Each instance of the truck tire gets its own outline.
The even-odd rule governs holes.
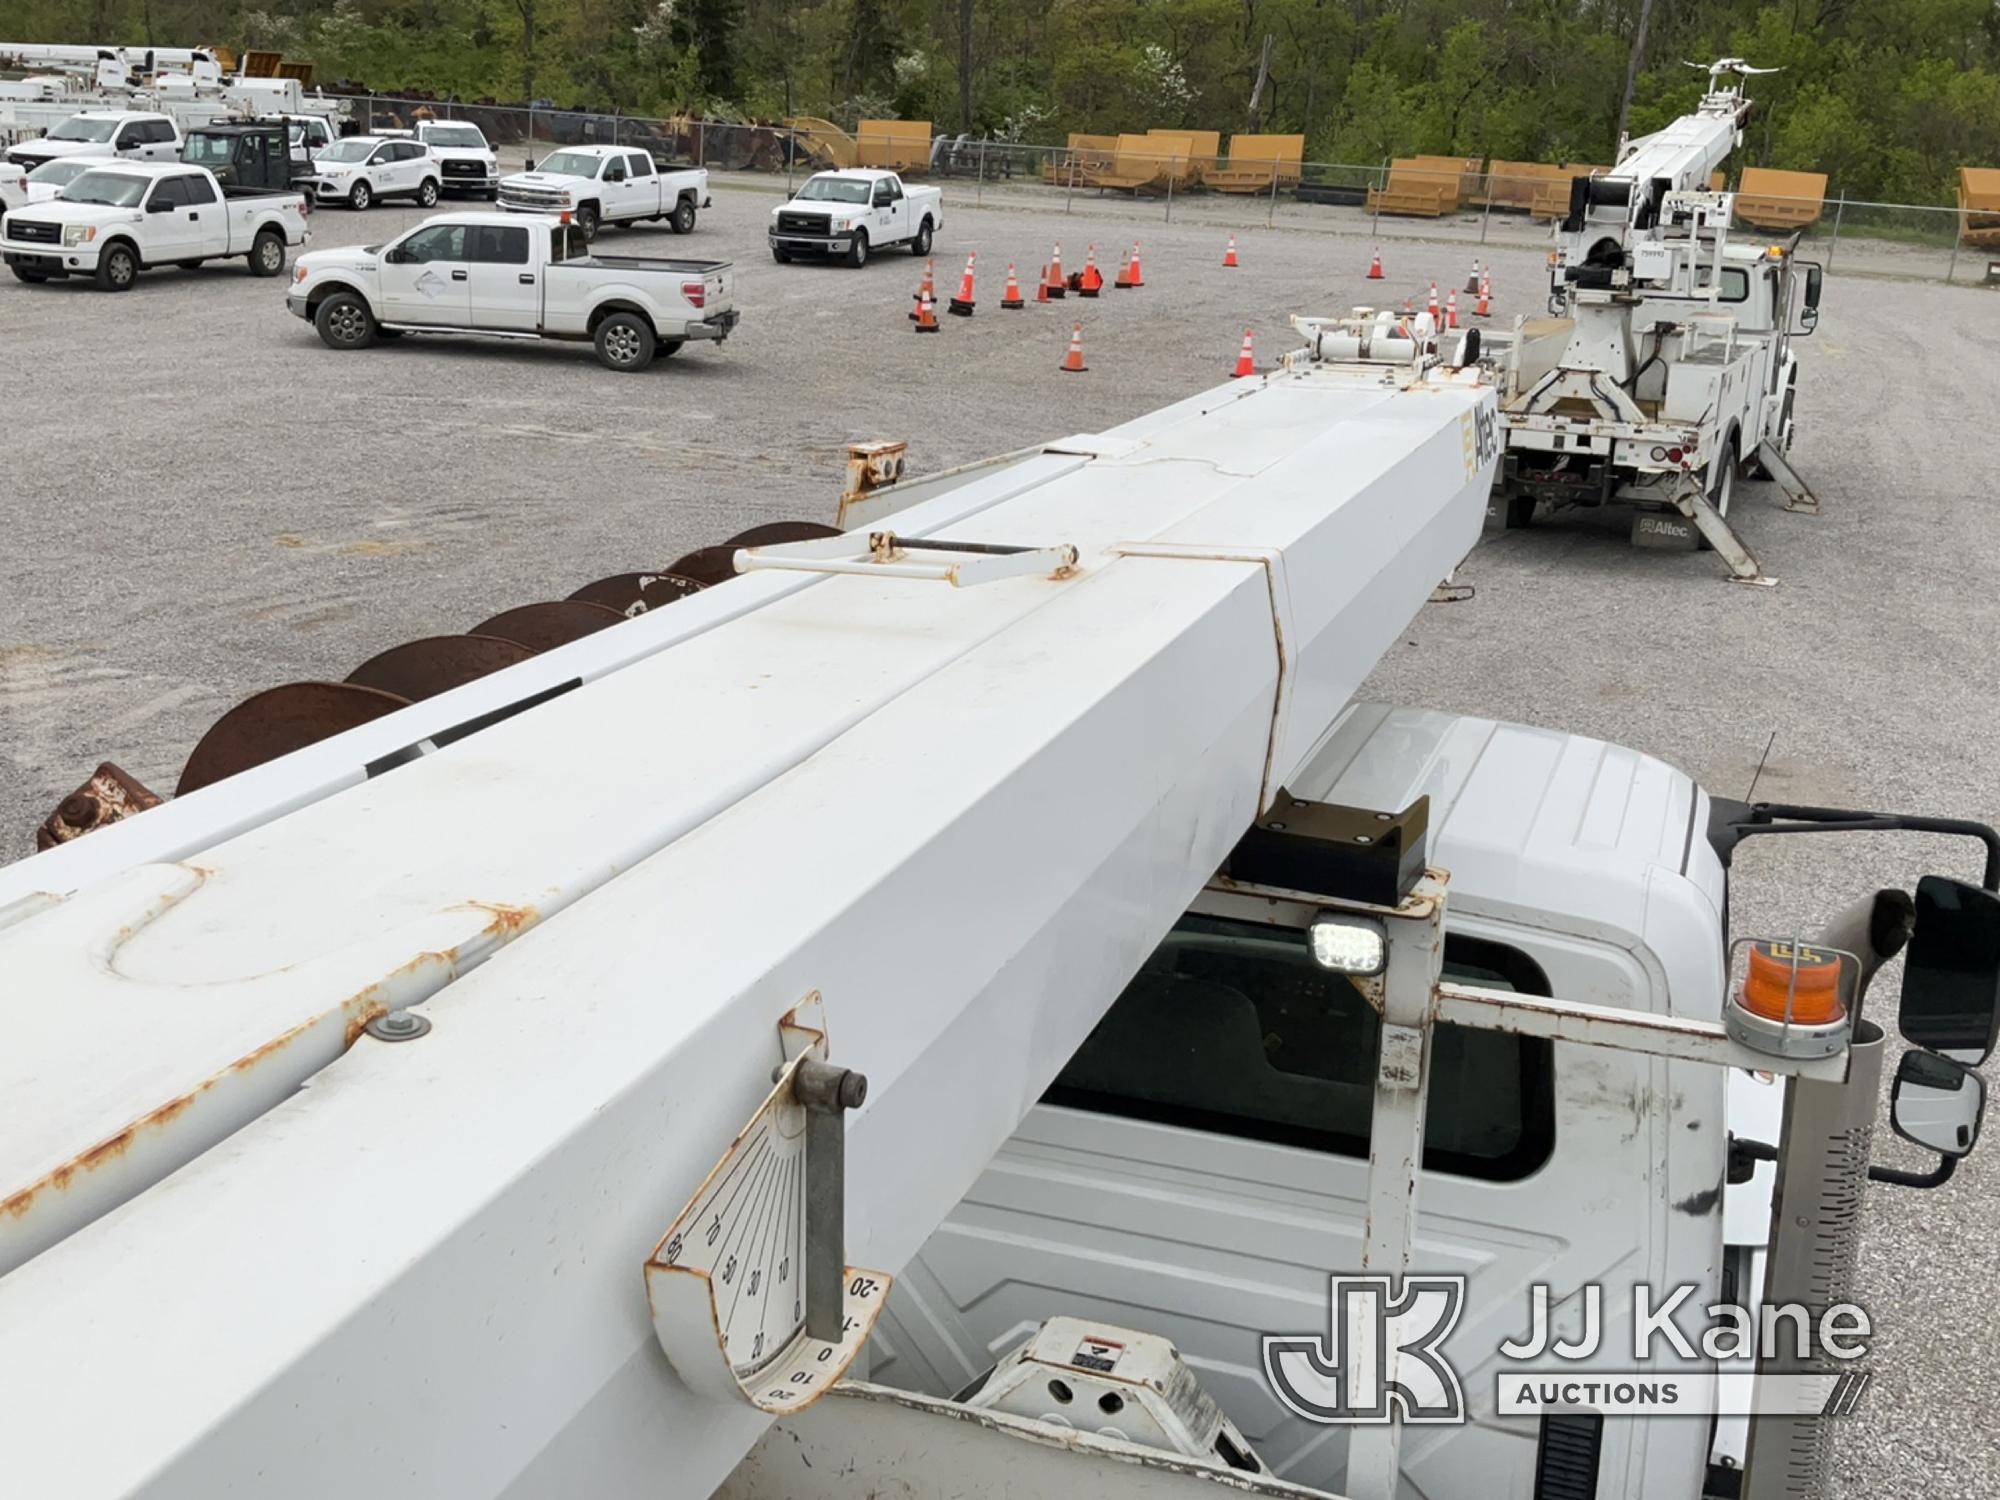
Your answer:
[[[681,198],[669,218],[670,226],[676,234],[686,235],[694,231],[696,220],[696,207],[691,199]]]
[[[329,294],[314,310],[314,326],[327,347],[342,351],[369,347],[377,337],[376,321],[363,298],[354,292],[342,291]]]
[[[919,259],[930,255],[933,241],[933,226],[927,214],[921,222],[917,235],[912,240],[910,246],[911,254]]]
[[[348,196],[349,207],[356,211],[366,211],[372,204],[374,196],[371,185],[365,180],[360,180],[354,184]]]
[[[1707,497],[1720,516],[1727,517],[1733,493],[1735,479],[1738,468],[1737,443],[1733,437],[1712,467]]]
[[[135,250],[126,242],[114,242],[101,253],[95,274],[95,283],[99,289],[117,292],[128,291],[135,282],[139,267],[139,261]]]
[[[868,237],[865,231],[855,231],[846,260],[850,267],[857,268],[863,267],[868,259],[869,245]]]
[[[771,252],[775,262],[781,264],[788,264],[793,260],[790,252],[780,247],[773,246]]]
[[[419,188],[415,199],[419,206],[426,209],[434,208],[440,199],[440,185],[435,179],[425,178]]]
[[[636,372],[644,369],[652,362],[658,347],[654,332],[644,318],[629,312],[615,312],[604,318],[595,331],[594,342],[599,362],[609,369],[621,372]]]
[[[1504,511],[1503,520],[1503,530],[1527,529],[1532,523],[1536,505],[1535,497],[1532,492],[1523,490],[1505,492],[1503,498]]]
[[[265,231],[257,235],[247,259],[251,275],[261,277],[274,277],[283,273],[286,263],[286,245],[281,235],[273,231]]]
[[[658,342],[656,356],[660,358],[668,358],[678,353],[685,346],[685,340],[671,339]]]
[[[575,211],[573,220],[574,226],[586,244],[594,241],[599,231],[601,224],[600,210],[595,203],[586,203],[579,206]]]

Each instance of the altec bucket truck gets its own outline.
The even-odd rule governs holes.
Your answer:
[[[1817,320],[1822,268],[1796,258],[1797,234],[1781,242],[1731,236],[1732,194],[1711,189],[1712,178],[1736,148],[1752,106],[1739,80],[1762,70],[1725,58],[1710,67],[1710,87],[1699,107],[1656,133],[1623,143],[1616,166],[1601,176],[1576,178],[1551,261],[1551,317],[1525,321],[1490,340],[1487,354],[1500,385],[1507,450],[1496,478],[1494,515],[1509,528],[1527,526],[1540,506],[1635,505],[1633,541],[1662,548],[1713,546],[1738,582],[1772,582],[1727,521],[1737,477],[1769,477],[1784,490],[1787,510],[1818,512],[1818,501],[1786,460],[1794,432],[1797,361],[1791,340],[1811,331]]]
[[[1499,452],[1494,391],[1475,364],[1386,322],[1299,319],[1306,346],[1265,377],[1235,381],[1125,424],[854,497],[845,534],[738,549],[735,577],[141,811],[0,872],[0,1421],[11,1491],[40,1497],[847,1496],[881,1493],[1323,1496],[1638,1494],[1696,1500],[1711,1469],[1749,1463],[1743,1494],[1773,1496],[1823,1470],[1823,1422],[1796,1413],[1702,1421],[1495,1406],[1495,1344],[1522,1328],[1527,1288],[1601,1286],[1607,1318],[1651,1287],[1830,1304],[1845,1299],[1884,1037],[1861,1009],[1867,976],[1908,941],[1901,1027],[1928,1051],[1898,1087],[1897,1127],[1950,1163],[1972,1147],[1993,1023],[2000,854],[1980,887],[1939,880],[1870,898],[1818,944],[1729,941],[1725,864],[1745,836],[1854,825],[2000,837],[1975,825],[1721,803],[1657,760],[1561,733],[1350,700],[1475,537]],[[1457,1271],[1466,1313],[1434,1352],[1464,1374],[1455,1423],[1388,1405],[1360,1426],[1340,1389],[1426,1387],[1419,1355],[1321,1357],[1329,1277]],[[1752,1068],[1774,1127],[1741,1150],[1760,1231],[1731,1240],[1721,1184],[1735,1180],[1730,1083]],[[1604,1353],[1593,1367],[1701,1382],[1725,1361]],[[1813,1359],[1738,1364],[1743,1381],[1829,1381]]]

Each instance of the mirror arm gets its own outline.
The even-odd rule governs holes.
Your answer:
[[[1941,1186],[1953,1177],[1958,1162],[1957,1158],[1940,1155],[1936,1167],[1928,1172],[1912,1172],[1871,1164],[1867,1172],[1871,1181],[1922,1190],[1927,1190]]]
[[[2000,893],[2000,832],[1988,825],[1969,820],[1893,814],[1780,803],[1749,803],[1713,797],[1710,838],[1725,868],[1729,867],[1736,844],[1746,837],[1768,834],[1799,834],[1868,831],[1908,831],[1977,838],[1985,847],[1985,858],[1981,884],[1989,892]]]

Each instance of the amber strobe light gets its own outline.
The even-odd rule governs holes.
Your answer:
[[[1846,1016],[1841,994],[1842,965],[1837,955],[1801,944],[1775,941],[1750,944],[1747,972],[1739,1003],[1754,1014],[1772,1021],[1817,1026],[1839,1022]]]

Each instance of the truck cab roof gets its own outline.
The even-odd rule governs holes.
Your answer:
[[[99,161],[95,169],[124,175],[152,178],[202,171],[207,169],[184,161],[148,161],[119,158],[110,158]]]

